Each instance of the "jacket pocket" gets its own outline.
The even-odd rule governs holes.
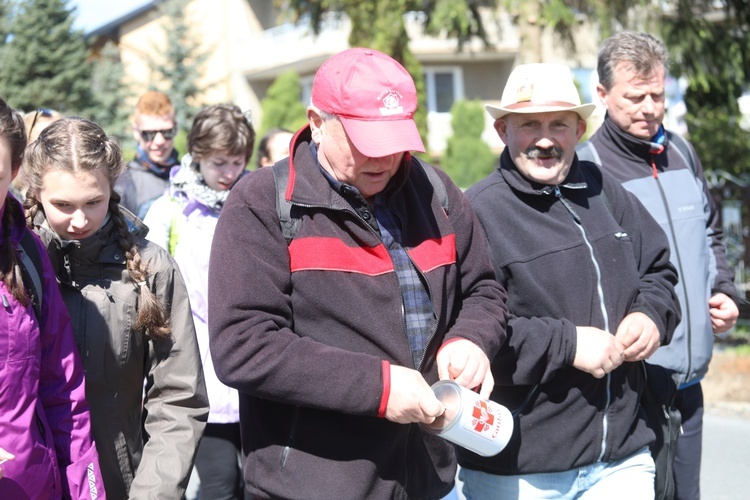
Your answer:
[[[117,391],[123,379],[123,369],[130,361],[133,337],[138,332],[131,331],[137,315],[134,294],[126,294],[117,283],[111,283],[108,289],[98,285],[88,285],[83,290],[83,299],[80,304],[81,307],[74,324],[77,335],[83,341],[78,343],[82,348],[81,356],[86,374],[87,385],[101,385],[109,391]],[[142,373],[142,367],[135,372]],[[142,358],[137,363],[142,364]]]
[[[42,416],[44,415],[41,403],[37,401],[35,412],[35,423],[39,433],[39,439],[34,439],[32,430],[32,441],[31,445],[32,451],[30,455],[29,463],[33,465],[35,471],[30,477],[49,477],[53,480],[56,497],[62,494],[62,480],[51,430]]]
[[[17,361],[37,357],[41,351],[39,326],[31,306],[24,307],[4,286],[0,286],[0,330],[0,361]]]

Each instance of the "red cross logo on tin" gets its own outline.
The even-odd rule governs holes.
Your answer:
[[[484,432],[490,429],[494,422],[495,416],[489,411],[486,401],[477,401],[474,406],[472,413],[472,424],[476,432]]]

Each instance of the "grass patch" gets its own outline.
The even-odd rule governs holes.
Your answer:
[[[740,345],[734,346],[730,348],[730,351],[736,355],[741,356],[750,356],[750,344],[744,344]]]
[[[730,350],[737,355],[750,356],[750,321],[742,320],[737,325],[734,330],[730,332],[728,336],[715,337],[715,343],[725,349]]]

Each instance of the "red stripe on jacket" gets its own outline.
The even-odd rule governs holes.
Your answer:
[[[381,244],[374,247],[354,247],[348,246],[338,238],[314,237],[306,237],[293,240],[289,246],[290,264],[291,272],[310,270],[331,270],[358,273],[373,276],[380,275],[394,271],[393,263],[385,246]]]
[[[371,276],[381,275],[394,271],[394,266],[387,249],[381,244],[374,247],[348,246],[338,238],[314,237],[295,238],[289,245],[290,265],[291,272],[311,270],[329,270],[358,273]],[[454,264],[456,260],[455,235],[449,235],[445,237],[426,240],[416,247],[407,251],[418,268],[423,272],[428,272],[444,265]]]
[[[413,261],[422,272],[428,272],[445,265],[450,265],[456,263],[456,249],[455,234],[450,234],[441,238],[429,239],[424,241],[417,246],[408,250],[408,252]]]

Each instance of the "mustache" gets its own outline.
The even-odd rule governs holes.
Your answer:
[[[563,150],[557,146],[553,146],[549,148],[540,148],[533,145],[524,152],[525,156],[529,159],[546,158],[555,158],[560,159],[563,155]]]

